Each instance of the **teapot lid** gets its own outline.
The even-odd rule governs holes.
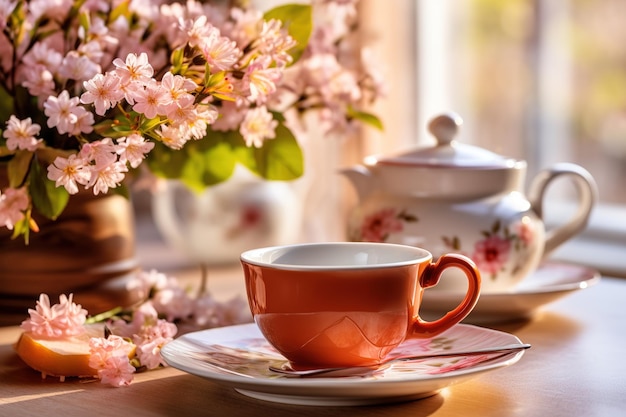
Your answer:
[[[480,147],[459,143],[454,139],[462,123],[461,117],[455,113],[446,113],[433,118],[428,125],[429,132],[437,139],[437,145],[430,147],[420,147],[401,154],[379,159],[375,157],[375,163],[380,164],[448,168],[464,168],[493,169],[512,168],[517,160],[505,157]]]

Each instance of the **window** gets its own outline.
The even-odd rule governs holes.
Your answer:
[[[363,0],[363,22],[383,45],[379,50],[389,73],[390,95],[382,111],[387,130],[381,134],[368,133],[368,153],[405,146],[411,143],[432,141],[425,129],[428,119],[443,111],[457,111],[465,121],[458,140],[487,148],[496,152],[529,161],[529,180],[541,169],[562,161],[578,163],[590,171],[599,185],[600,201],[586,232],[557,251],[556,257],[591,264],[610,274],[626,274],[626,188],[620,180],[626,173],[626,26],[626,2],[619,0],[592,1],[578,0],[483,0],[395,1],[393,11],[375,0]],[[558,197],[546,207],[568,207],[571,196],[565,185],[562,192],[551,193]],[[548,210],[545,221],[550,224],[554,215]],[[406,93],[412,88],[417,92],[413,95]]]

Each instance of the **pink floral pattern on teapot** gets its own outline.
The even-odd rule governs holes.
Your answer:
[[[488,276],[492,280],[497,280],[500,273],[515,274],[528,262],[531,255],[531,246],[536,239],[536,225],[526,216],[507,226],[499,219],[495,220],[489,228],[481,231],[479,235],[461,238],[457,235],[440,237],[447,251],[463,254],[474,260],[484,276]],[[419,220],[417,215],[411,213],[406,209],[399,209],[391,207],[385,207],[365,216],[360,224],[349,231],[350,240],[356,241],[402,243],[402,237],[408,223],[415,223]],[[508,272],[510,261],[515,261]]]
[[[488,276],[493,280],[497,280],[499,272],[504,272],[513,252],[517,254],[516,261],[510,271],[514,275],[530,258],[529,247],[536,238],[534,224],[525,218],[512,225],[513,232],[507,227],[503,227],[500,219],[494,222],[490,229],[481,231],[482,238],[474,242],[472,254],[465,251],[460,238],[456,236],[451,237],[443,236],[444,245],[452,251],[467,255],[475,262],[483,274]]]
[[[405,210],[398,210],[394,208],[384,208],[365,217],[358,233],[354,236],[353,241],[378,242],[386,242],[389,237],[392,233],[399,233],[403,232],[405,222],[418,222],[417,217],[409,213]]]

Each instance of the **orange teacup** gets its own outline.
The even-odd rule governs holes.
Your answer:
[[[254,319],[266,339],[297,368],[369,365],[379,363],[393,349],[407,338],[427,338],[439,334],[459,322],[469,314],[478,300],[480,289],[480,274],[474,263],[467,257],[455,254],[444,254],[437,262],[433,262],[431,253],[421,248],[385,243],[336,242],[292,245],[256,249],[245,252],[240,256],[245,276],[248,300]],[[419,309],[424,289],[436,285],[443,271],[448,268],[459,268],[464,272],[469,283],[464,299],[457,307],[438,320],[427,322],[420,318]]]

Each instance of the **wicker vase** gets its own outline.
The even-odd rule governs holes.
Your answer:
[[[127,305],[133,301],[126,290],[125,283],[136,270],[134,217],[130,201],[120,195],[106,195],[94,196],[89,190],[72,196],[64,212],[55,222],[33,215],[41,229],[38,233],[31,233],[29,245],[25,245],[23,238],[11,239],[11,231],[0,227],[0,324],[17,324],[28,316],[27,309],[35,305],[40,293],[45,292],[50,296],[52,302],[56,302],[59,295],[73,293],[75,301],[83,305],[91,314],[101,312],[120,305]]]

